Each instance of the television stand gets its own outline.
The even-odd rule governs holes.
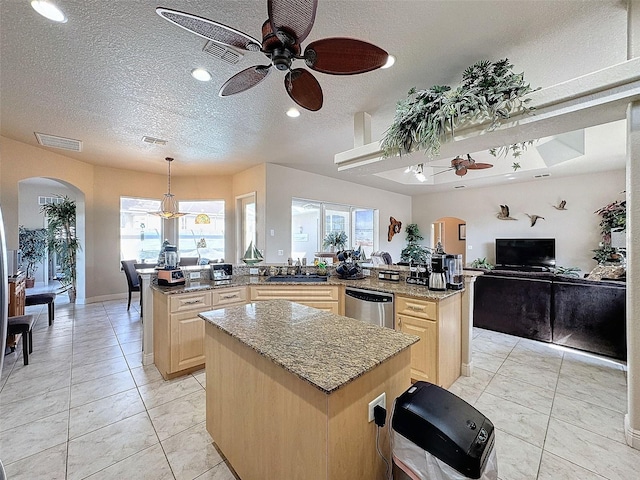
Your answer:
[[[527,272],[551,272],[551,269],[549,267],[537,266],[513,265],[496,265],[496,270],[516,271]]]

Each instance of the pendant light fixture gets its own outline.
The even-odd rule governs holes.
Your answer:
[[[163,197],[160,210],[155,212],[148,212],[151,214],[162,217],[164,219],[171,219],[180,217],[187,214],[178,212],[177,203],[175,197],[171,192],[171,163],[174,159],[170,157],[166,157],[165,159],[168,163],[168,192]]]

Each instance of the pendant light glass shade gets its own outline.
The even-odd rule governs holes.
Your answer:
[[[159,211],[149,213],[163,218],[164,219],[169,219],[178,218],[187,214],[178,212],[177,202],[174,195],[171,194],[171,176],[170,167],[171,163],[174,159],[170,157],[166,157],[165,159],[168,163],[168,190],[166,194],[164,194]]]

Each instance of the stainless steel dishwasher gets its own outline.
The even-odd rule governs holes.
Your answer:
[[[357,319],[377,325],[394,329],[394,295],[381,292],[348,287],[345,289],[345,316]]]

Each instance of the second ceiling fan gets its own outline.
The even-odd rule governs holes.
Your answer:
[[[223,97],[232,95],[248,90],[267,78],[273,67],[281,71],[287,71],[284,81],[286,91],[292,100],[305,109],[316,111],[323,106],[323,93],[318,81],[307,69],[290,67],[295,60],[303,60],[308,68],[323,73],[338,75],[350,75],[364,73],[381,67],[387,62],[389,55],[385,50],[367,42],[350,38],[338,37],[322,39],[309,43],[302,54],[301,42],[306,39],[314,24],[318,0],[267,0],[268,18],[262,25],[262,42],[240,31],[217,22],[190,14],[160,7],[155,10],[161,17],[190,32],[223,45],[242,50],[263,53],[271,62],[266,65],[255,65],[239,72],[225,82],[218,93]]]
[[[451,166],[441,171],[432,175],[437,175],[449,171],[454,170],[456,175],[463,176],[467,174],[468,170],[474,170],[485,169],[493,167],[492,164],[476,162],[468,153],[466,160],[460,156],[455,157],[451,162]],[[446,168],[444,167],[438,167],[441,168]]]

